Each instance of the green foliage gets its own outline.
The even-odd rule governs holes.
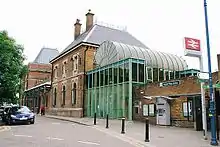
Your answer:
[[[22,77],[26,74],[27,68],[26,70],[27,67],[23,65],[24,57],[23,52],[24,48],[20,45],[16,43],[16,42],[13,38],[9,37],[7,32],[5,31],[0,31],[0,103],[5,102],[15,102],[17,101],[16,96],[17,93],[20,93],[21,81]]]

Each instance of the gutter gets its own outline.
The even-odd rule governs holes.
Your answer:
[[[86,72],[85,74],[86,68],[86,53],[89,48],[88,45],[84,51],[84,71],[83,75],[84,73],[83,78],[83,98],[82,103],[83,107],[82,105],[83,111],[83,118],[85,115],[84,116],[85,109],[84,108],[85,96],[85,92],[86,88],[85,90],[86,85],[85,87],[86,83]]]

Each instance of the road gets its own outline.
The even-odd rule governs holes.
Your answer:
[[[134,147],[134,146],[124,141],[123,141],[99,131],[91,127],[72,123],[64,121],[42,117],[36,117],[36,123],[32,125],[17,125],[11,126],[10,130],[4,132],[0,132],[0,146],[5,147],[115,147]]]

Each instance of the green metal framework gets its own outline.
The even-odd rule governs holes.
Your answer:
[[[108,113],[110,118],[118,118],[125,117],[129,120],[132,120],[132,108],[133,103],[132,94],[132,86],[135,84],[142,84],[146,83],[145,70],[145,61],[141,59],[127,58],[111,64],[98,68],[87,73],[88,88],[87,93],[87,98],[85,102],[88,106],[85,106],[86,115],[89,117],[93,117],[95,112],[99,118],[105,118]]]
[[[147,75],[147,80],[153,82],[169,80],[176,79],[182,77],[181,71],[183,71],[187,70],[188,66],[183,58],[172,54],[157,51],[146,48],[143,48],[139,47],[112,41],[104,41],[97,50],[96,54],[94,59],[96,64],[101,67],[122,60],[120,59],[131,58],[141,59],[145,60]]]
[[[110,118],[117,118],[126,117],[130,120],[132,120],[132,111],[135,104],[135,96],[133,93],[133,87],[136,86],[145,85],[146,83],[170,80],[188,76],[195,76],[199,70],[189,69],[184,59],[175,55],[165,53],[156,51],[146,48],[142,48],[121,43],[110,41],[104,41],[97,50],[94,59],[97,68],[88,72],[87,73],[87,80],[88,88],[84,108],[87,116],[93,117],[96,112],[98,118],[105,118],[108,113]]]

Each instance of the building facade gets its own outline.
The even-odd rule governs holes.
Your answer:
[[[199,131],[202,130],[202,122],[201,89],[199,80],[197,76],[199,70],[189,69],[185,61],[180,57],[169,54],[117,42],[109,41],[104,41],[96,51],[94,59],[97,68],[87,72],[87,82],[88,86],[87,95],[85,102],[85,109],[87,117],[94,117],[95,113],[98,118],[104,118],[108,115],[111,119],[116,119],[124,117],[129,120],[144,120],[148,118],[152,124],[161,125],[168,125],[194,128]],[[207,118],[208,118],[209,100],[208,92],[206,95],[206,100]],[[218,71],[217,73],[213,73],[213,81],[217,80]],[[208,119],[208,129],[211,121]]]
[[[52,94],[51,101],[53,102],[50,108],[47,113],[49,114],[65,116],[82,117],[86,114],[84,107],[86,107],[84,103],[86,95],[87,85],[86,72],[92,70],[96,66],[94,60],[94,54],[101,43],[107,40],[120,41],[129,44],[147,48],[146,46],[126,31],[121,30],[112,28],[94,23],[93,19],[94,15],[90,9],[86,16],[86,31],[81,33],[81,24],[78,18],[74,26],[74,41],[69,45],[57,56],[51,60],[52,68]]]
[[[22,101],[22,105],[26,105],[35,110],[35,112],[39,112],[39,108],[41,104],[45,104],[47,108],[48,107],[50,98],[50,92],[49,94],[51,84],[50,83],[51,79],[51,75],[52,67],[49,61],[60,53],[58,51],[57,49],[46,48],[42,48],[41,50],[33,62],[29,63],[28,64],[28,72],[26,76],[24,81],[25,85],[24,97]],[[42,98],[40,97],[44,97],[44,99]]]
[[[183,77],[187,76],[187,65],[185,61],[180,57],[174,55],[156,51],[152,50],[148,48],[144,48],[118,42],[112,41],[104,41],[96,51],[94,60],[96,64],[96,69],[87,72],[88,79],[87,81],[88,87],[86,103],[85,102],[88,117],[93,117],[96,112],[97,117],[105,118],[108,113],[110,118],[119,118],[124,117],[130,120],[135,118],[134,112],[136,108],[136,101],[135,97],[137,97],[136,93],[135,88],[138,87],[149,85],[149,83],[155,83],[159,81],[165,81],[179,79]],[[191,72],[191,74],[196,74],[196,72]],[[158,93],[158,90],[154,92]]]

